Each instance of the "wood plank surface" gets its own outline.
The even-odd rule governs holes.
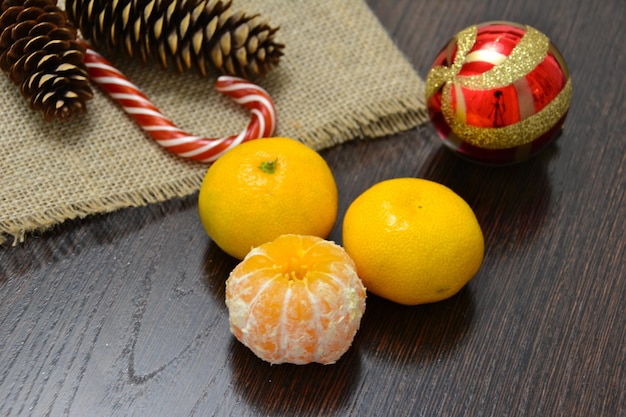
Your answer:
[[[438,51],[459,30],[482,21],[507,20],[528,24],[547,34],[563,53],[573,78],[574,97],[563,135],[547,150],[526,163],[497,169],[465,162],[444,148],[428,126],[379,140],[354,141],[321,152],[335,174],[340,192],[339,219],[356,196],[379,180],[403,176],[425,177],[445,184],[464,197],[474,209],[485,234],[486,252],[482,270],[456,297],[432,305],[405,308],[369,294],[363,323],[351,349],[336,365],[268,366],[230,336],[223,284],[236,261],[222,253],[205,234],[199,222],[195,197],[68,222],[45,233],[28,237],[23,245],[0,247],[0,416],[579,416],[626,417],[626,90],[625,2],[621,0],[436,1],[368,0],[368,4],[423,78]],[[341,243],[340,220],[329,238]]]

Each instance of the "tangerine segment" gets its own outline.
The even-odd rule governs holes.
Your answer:
[[[356,272],[354,262],[340,246],[315,236],[288,234],[254,248],[231,273],[226,283],[226,304],[229,311],[230,328],[235,337],[254,352],[260,358],[273,364],[285,363],[306,364],[314,362],[328,364],[336,362],[349,348],[360,325],[360,321],[365,309],[366,290]]]

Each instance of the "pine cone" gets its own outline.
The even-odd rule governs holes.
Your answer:
[[[205,77],[209,63],[222,73],[247,78],[252,78],[265,75],[280,59],[284,45],[275,42],[273,38],[278,28],[272,28],[257,15],[249,16],[242,12],[231,12],[231,1],[211,0],[66,0],[66,8],[69,17],[81,31],[82,36],[89,40],[96,48],[112,52],[122,51],[132,57],[137,55],[145,62],[154,56],[165,69],[172,65],[181,73],[193,66]]]
[[[3,0],[0,6],[0,68],[8,74],[13,83],[20,86],[22,95],[30,101],[30,106],[33,110],[42,111],[46,120],[58,119],[62,121],[66,121],[86,111],[86,101],[92,98],[93,94],[89,82],[88,73],[83,61],[85,49],[76,41],[77,31],[68,20],[65,12],[56,6],[56,0]]]

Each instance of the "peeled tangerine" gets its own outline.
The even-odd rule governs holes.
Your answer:
[[[314,236],[296,235],[283,235],[273,241],[254,248],[231,273],[226,283],[226,303],[229,313],[231,331],[237,339],[249,348],[260,358],[272,364],[288,363],[299,364],[317,363],[333,364],[350,348],[365,309],[366,290],[356,272],[354,262],[341,247],[332,242]]]

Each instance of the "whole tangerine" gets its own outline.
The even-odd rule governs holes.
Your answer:
[[[198,199],[198,207],[200,219],[207,233],[220,248],[230,255],[241,260],[254,247],[273,240],[284,234],[296,234],[313,235],[323,238],[328,237],[336,220],[338,204],[337,186],[330,168],[319,153],[295,139],[287,138],[263,138],[240,144],[220,157],[207,171],[201,186]]]
[[[401,304],[412,305],[436,302],[453,296],[473,278],[482,264],[484,252],[484,241],[482,231],[475,215],[470,206],[456,193],[442,184],[420,178],[396,178],[377,183],[357,197],[347,209],[343,222],[343,246],[355,263],[360,277],[369,291],[379,296]]]

